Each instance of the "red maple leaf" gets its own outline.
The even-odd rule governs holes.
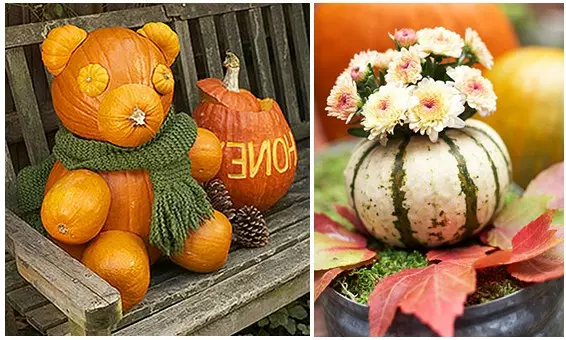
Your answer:
[[[441,249],[437,249],[428,251],[426,256],[429,261],[439,260],[440,261],[448,261],[459,264],[472,266],[474,262],[480,258],[484,257],[486,253],[490,251],[496,249],[490,246],[474,245],[470,245],[472,246],[453,248]]]
[[[421,321],[441,336],[454,336],[454,322],[457,316],[463,314],[466,297],[475,290],[476,282],[475,270],[469,265],[464,265],[450,261],[444,261],[438,264],[433,264],[425,268],[407,269],[387,277],[378,284],[368,299],[370,331],[370,336],[383,336],[393,320],[398,306],[405,313],[414,315]]]
[[[374,262],[374,259],[373,259],[353,265],[335,268],[327,270],[319,270],[314,272],[314,288],[315,302],[320,295],[335,278],[342,272],[365,266],[370,264]]]
[[[513,237],[511,250],[499,250],[477,260],[474,264],[474,268],[479,268],[516,263],[532,259],[542,254],[563,242],[563,237],[555,237],[556,230],[550,228],[552,220],[554,214],[554,210],[549,210],[523,228]]]
[[[370,237],[371,235],[364,226],[358,218],[353,210],[345,206],[337,204],[334,204],[334,208],[337,212],[340,215],[351,223],[354,227],[356,231],[362,235]]]

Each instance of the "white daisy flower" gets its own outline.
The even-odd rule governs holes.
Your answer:
[[[422,52],[417,44],[408,48],[402,48],[393,58],[388,67],[388,70],[385,76],[385,82],[399,85],[410,84],[414,84],[422,78],[422,71],[421,60]]]
[[[338,78],[327,99],[327,106],[324,110],[328,111],[328,116],[335,117],[339,119],[344,120],[348,123],[355,113],[361,103],[361,99],[357,91],[356,83],[352,78],[348,68]]]
[[[387,139],[387,133],[393,133],[395,126],[402,125],[407,118],[406,115],[409,99],[411,94],[409,89],[405,87],[398,87],[392,84],[387,84],[379,88],[378,92],[371,94],[368,98],[362,109],[362,114],[364,117],[361,123],[366,131],[370,131],[369,139],[372,140],[377,137],[383,145]]]
[[[480,64],[487,68],[487,69],[491,69],[493,65],[493,57],[480,37],[476,31],[468,27],[465,32],[465,44],[468,48],[475,56]]]
[[[455,68],[449,67],[447,69],[447,73],[450,78],[454,80],[455,87],[464,95],[469,106],[474,109],[482,116],[488,116],[496,110],[496,103],[497,97],[494,92],[492,83],[481,75],[481,71],[467,66],[459,66]]]
[[[420,45],[422,50],[428,54],[432,54],[457,58],[462,54],[462,50],[464,46],[464,42],[458,34],[442,27],[437,27],[433,29],[427,28],[417,31],[418,44]]]
[[[452,128],[464,128],[465,122],[458,117],[464,110],[465,97],[451,84],[441,81],[436,81],[431,78],[425,78],[415,87],[409,100],[408,114],[409,128],[422,135],[427,134],[432,142],[436,142],[438,138],[438,133],[447,127]]]
[[[376,51],[368,50],[367,51],[363,51],[354,55],[350,62],[348,67],[350,70],[351,76],[354,81],[358,81],[363,80],[366,76],[369,70],[368,65],[372,65],[372,66],[378,62],[380,53]]]

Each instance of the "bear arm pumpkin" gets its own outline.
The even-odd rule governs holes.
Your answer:
[[[42,56],[42,60],[48,71],[54,76],[58,76],[63,71],[70,59],[72,54],[87,37],[87,32],[73,25],[65,25],[53,29],[48,33],[47,37],[41,46]]]

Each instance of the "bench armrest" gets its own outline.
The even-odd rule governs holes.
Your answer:
[[[6,225],[5,230],[6,249],[14,256],[19,274],[65,314],[70,319],[72,335],[87,334],[109,334],[122,317],[121,302],[119,292],[98,276],[38,232],[8,209],[6,209],[5,218]]]

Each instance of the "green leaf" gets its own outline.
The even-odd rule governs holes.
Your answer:
[[[264,327],[268,325],[269,325],[269,320],[268,318],[264,318],[260,320],[257,323],[258,326],[260,327]]]
[[[60,18],[64,17],[65,13],[63,6],[64,5],[59,4],[55,4],[53,10],[56,17]]]
[[[285,326],[284,324],[283,326],[287,331],[289,334],[294,335],[295,335],[296,331],[296,324],[295,320],[290,318]]]
[[[300,305],[296,305],[289,308],[288,307],[288,312],[290,316],[296,319],[300,320],[305,319],[308,315],[307,311]]]
[[[259,330],[257,335],[260,336],[270,336],[269,332],[266,330],[262,328],[262,329]]]
[[[282,308],[269,316],[270,326],[271,329],[277,328],[279,326],[285,326],[287,325],[289,321],[289,317],[288,312],[285,308]]]
[[[363,138],[367,138],[370,134],[370,132],[369,131],[365,131],[362,127],[353,127],[355,128],[350,128],[348,129],[348,133],[353,136]]]
[[[303,335],[310,335],[310,329],[307,325],[299,323],[297,326],[297,328],[302,334]]]

